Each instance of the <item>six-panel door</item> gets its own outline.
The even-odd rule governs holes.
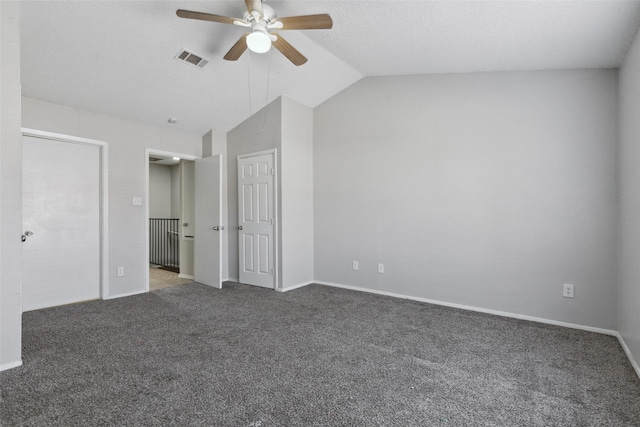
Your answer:
[[[239,279],[241,283],[270,288],[274,288],[274,193],[274,179],[273,154],[266,154],[238,159],[239,238]]]

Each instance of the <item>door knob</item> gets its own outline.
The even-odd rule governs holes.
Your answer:
[[[224,226],[215,226],[214,225],[213,230],[217,231],[224,230]]]
[[[24,232],[24,233],[21,237],[21,241],[24,242],[28,239],[26,238],[29,237],[33,235],[33,232],[28,230]]]
[[[241,225],[236,228],[239,230],[243,230],[243,226]]]

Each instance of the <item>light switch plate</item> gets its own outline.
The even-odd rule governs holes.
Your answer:
[[[142,206],[142,197],[133,197],[133,205],[136,206]]]

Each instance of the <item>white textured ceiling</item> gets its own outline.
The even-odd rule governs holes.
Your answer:
[[[243,0],[226,1],[43,1],[23,1],[21,13],[23,95],[113,116],[204,135],[210,129],[228,131],[281,94],[311,107],[316,106],[365,76],[582,68],[613,68],[619,66],[640,21],[640,1],[269,1],[280,17],[328,12],[335,22],[333,30],[287,31],[282,34],[310,60],[304,66],[294,67],[277,50],[261,56],[247,51],[238,62],[223,61],[222,57],[242,33],[244,29],[229,25],[176,18],[175,9],[186,9],[231,16],[241,16],[244,10]],[[211,61],[202,70],[177,62],[173,58],[183,47]],[[177,117],[179,122],[173,125],[167,123],[168,117]]]

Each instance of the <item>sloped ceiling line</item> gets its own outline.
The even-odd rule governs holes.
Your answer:
[[[230,16],[242,16],[245,2],[233,0],[209,2],[113,1],[21,2],[21,66],[23,95],[30,97],[112,116],[202,135],[210,129],[228,131],[247,118],[253,108],[247,108],[248,93],[247,74],[266,74],[270,68],[268,102],[282,95],[311,107],[315,107],[365,76],[583,68],[614,68],[619,66],[639,23],[640,1],[552,1],[536,2],[514,1],[267,1],[282,16],[329,13],[335,22],[332,30],[287,31],[287,40],[310,59],[304,66],[295,67],[277,51],[262,55],[247,52],[237,62],[224,61],[222,57],[244,30],[231,25],[180,19],[174,14],[178,8]],[[185,66],[172,59],[182,47],[199,53],[210,61],[203,70]],[[254,93],[266,93],[265,80],[257,81],[250,87]],[[167,123],[168,117],[178,117],[179,123],[172,125]]]

